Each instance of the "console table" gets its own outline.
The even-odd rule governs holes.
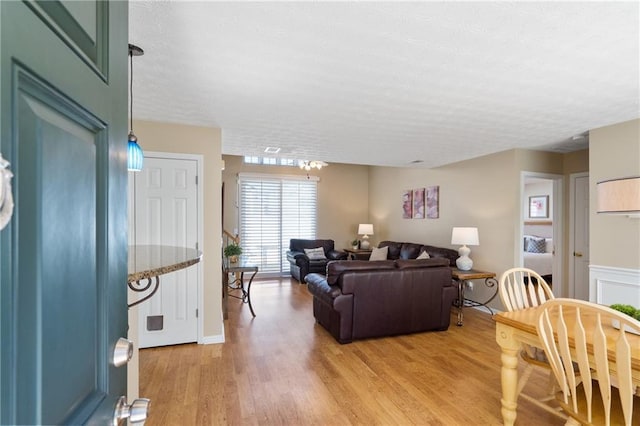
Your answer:
[[[241,299],[243,303],[247,303],[253,317],[256,317],[251,303],[250,292],[252,282],[259,269],[257,265],[248,263],[242,258],[233,264],[226,257],[223,261],[223,319],[228,319],[228,297],[232,297]],[[245,271],[252,274],[245,289],[244,276]],[[230,282],[229,277],[230,272],[235,274],[235,279]],[[237,291],[241,292],[239,296],[233,293]]]
[[[456,268],[452,268],[452,278],[457,283],[458,289],[458,298],[453,303],[458,307],[457,326],[463,326],[463,307],[471,307],[484,306],[493,316],[494,312],[488,305],[496,296],[499,288],[495,273],[475,270],[462,271]],[[483,302],[480,302],[465,298],[464,291],[468,281],[483,279],[485,286],[493,290],[490,298]]]
[[[370,249],[356,249],[348,248],[343,250],[348,254],[348,259],[351,260],[369,260],[370,254],[371,256],[372,250]]]
[[[128,286],[132,291],[139,292],[144,292],[150,289],[155,278],[155,283],[153,288],[150,293],[134,302],[128,304],[129,309],[151,298],[158,290],[160,283],[159,276],[188,267],[201,261],[202,254],[199,250],[191,248],[156,245],[136,245],[128,248]],[[146,279],[146,283],[139,282]]]

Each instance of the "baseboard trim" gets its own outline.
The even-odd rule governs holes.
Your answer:
[[[225,341],[224,332],[221,334],[217,335],[203,336],[199,344],[205,344],[203,345],[212,344],[216,344],[225,343]]]

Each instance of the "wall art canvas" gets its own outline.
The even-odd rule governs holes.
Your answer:
[[[412,217],[415,219],[421,219],[425,218],[425,188],[419,188],[413,190],[413,204]]]
[[[402,199],[402,217],[405,219],[411,219],[412,217],[412,197],[413,191],[411,190],[406,190],[403,192]]]
[[[426,188],[426,217],[430,219],[435,219],[439,218],[439,186],[431,186]]]

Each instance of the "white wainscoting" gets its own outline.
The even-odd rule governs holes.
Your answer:
[[[590,301],[600,304],[609,305],[617,303],[628,304],[636,307],[640,307],[640,270],[610,267],[604,266],[590,265],[590,278],[589,297]]]

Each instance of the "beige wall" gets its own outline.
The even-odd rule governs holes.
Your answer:
[[[640,220],[621,216],[596,213],[597,198],[596,185],[599,181],[622,177],[640,176],[640,120],[634,120],[590,131],[590,197],[591,201],[590,216],[590,265],[636,269],[640,269]]]
[[[169,153],[198,154],[203,156],[203,175],[199,180],[204,195],[203,218],[203,233],[204,239],[200,245],[203,255],[201,266],[203,270],[203,298],[202,303],[204,307],[202,335],[206,338],[210,336],[223,336],[223,326],[221,312],[221,249],[220,245],[221,225],[221,211],[220,207],[221,191],[221,129],[164,123],[145,121],[134,121],[134,128],[143,150]]]
[[[475,268],[493,271],[499,274],[519,263],[521,247],[519,243],[521,200],[520,194],[521,176],[522,171],[541,173],[563,174],[563,158],[562,154],[524,150],[510,150],[433,169],[419,169],[372,167],[370,174],[370,215],[375,227],[381,231],[376,236],[376,242],[386,239],[423,243],[456,249],[459,247],[451,245],[451,231],[454,226],[478,226],[480,245],[471,248]],[[402,219],[401,196],[403,190],[438,185],[440,193],[440,214],[438,219]],[[481,285],[476,285],[470,297],[481,301],[492,292]],[[490,304],[501,310],[501,302],[496,299]]]
[[[337,249],[349,247],[349,242],[356,237],[358,223],[368,222],[369,198],[369,166],[331,163],[328,167],[310,172],[311,175],[319,177],[318,188],[318,225],[317,234],[318,238],[334,239]],[[244,164],[242,156],[224,156],[225,168],[222,176],[225,186],[224,215],[224,229],[232,233],[235,228],[239,228],[238,221],[237,196],[237,180],[238,172],[289,175],[304,175],[308,173],[296,167],[254,165]]]

